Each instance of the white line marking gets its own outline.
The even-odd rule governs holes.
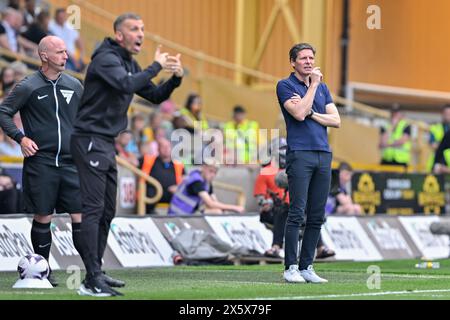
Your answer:
[[[223,283],[233,285],[239,284],[248,285],[260,285],[279,286],[285,286],[286,284],[287,283],[275,282],[261,282],[241,281],[237,281],[229,280],[231,281],[223,280],[199,280],[209,283],[213,282],[216,283]]]
[[[387,274],[381,274],[381,277],[401,278],[413,278],[432,279],[450,279],[450,275],[434,275],[414,274],[391,274],[385,273]]]
[[[433,290],[423,290],[401,291],[390,291],[376,292],[364,293],[342,294],[333,294],[323,295],[305,296],[271,297],[266,297],[258,298],[255,300],[300,300],[315,299],[338,298],[345,298],[358,297],[373,296],[396,295],[414,294],[429,293],[439,293],[450,292],[450,289],[437,289]]]
[[[280,282],[266,281],[260,281],[262,282],[254,281],[245,281],[223,280],[212,280],[209,279],[205,280],[199,280],[210,283],[212,282],[217,283],[221,283],[235,285],[237,284],[242,285],[261,285],[280,286],[293,285],[288,283],[287,284],[284,280],[280,280]],[[450,279],[450,275],[444,276],[446,275],[424,275],[406,274],[402,275],[398,274],[381,274],[382,278],[409,278],[432,279]]]

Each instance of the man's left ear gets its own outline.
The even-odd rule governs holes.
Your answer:
[[[121,41],[123,40],[123,33],[121,31],[117,30],[115,33],[115,36],[116,40]]]

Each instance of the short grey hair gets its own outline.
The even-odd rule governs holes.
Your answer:
[[[116,18],[113,25],[114,31],[115,32],[119,29],[123,22],[128,19],[137,20],[142,20],[142,19],[138,14],[132,13],[124,13]]]

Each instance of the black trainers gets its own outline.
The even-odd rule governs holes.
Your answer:
[[[104,297],[117,296],[122,296],[123,294],[113,289],[107,285],[102,275],[92,277],[87,277],[82,283],[78,291],[78,294],[84,296]]]
[[[326,247],[321,247],[320,249],[319,247],[316,257],[316,259],[323,259],[334,256],[337,254],[332,250]]]
[[[47,278],[51,285],[54,287],[58,286],[59,284],[53,274],[51,270]]]
[[[108,285],[111,287],[123,287],[125,286],[125,282],[121,280],[115,279],[108,275],[104,272],[102,274],[103,279],[107,285]]]
[[[282,258],[280,254],[280,249],[279,249],[272,248],[266,251],[265,250],[264,256],[266,257],[273,258],[277,258],[281,259]]]

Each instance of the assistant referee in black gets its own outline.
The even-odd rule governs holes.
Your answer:
[[[25,212],[34,214],[31,232],[31,240],[35,253],[42,255],[45,259],[49,259],[52,237],[50,226],[53,213],[70,213],[72,220],[72,234],[75,247],[81,255],[80,240],[81,200],[78,175],[70,151],[70,139],[73,129],[73,124],[82,94],[83,88],[79,80],[63,72],[68,58],[66,47],[63,40],[54,36],[47,36],[40,41],[38,50],[42,65],[40,70],[28,76],[17,84],[0,106],[0,125],[7,135],[20,144],[24,156],[23,179],[24,208]],[[13,116],[19,111],[25,132],[20,131],[14,123]],[[53,286],[58,284],[51,273],[49,279]]]
[[[117,170],[115,156],[114,138],[127,127],[127,111],[135,93],[153,103],[159,104],[169,98],[174,89],[180,85],[183,74],[183,70],[180,60],[180,55],[170,56],[166,53],[161,53],[159,47],[156,51],[154,62],[142,71],[133,56],[141,51],[144,38],[144,23],[137,14],[128,13],[119,16],[114,23],[115,39],[106,38],[94,53],[85,78],[85,89],[76,119],[71,144],[71,151],[79,172],[82,198],[82,234],[86,249],[83,259],[87,273],[79,291],[81,295],[104,296],[121,295],[110,286],[122,286],[123,282],[111,278],[102,273],[101,266],[111,222],[115,214],[117,185]],[[171,78],[161,85],[157,86],[150,81],[163,69],[172,74]]]

